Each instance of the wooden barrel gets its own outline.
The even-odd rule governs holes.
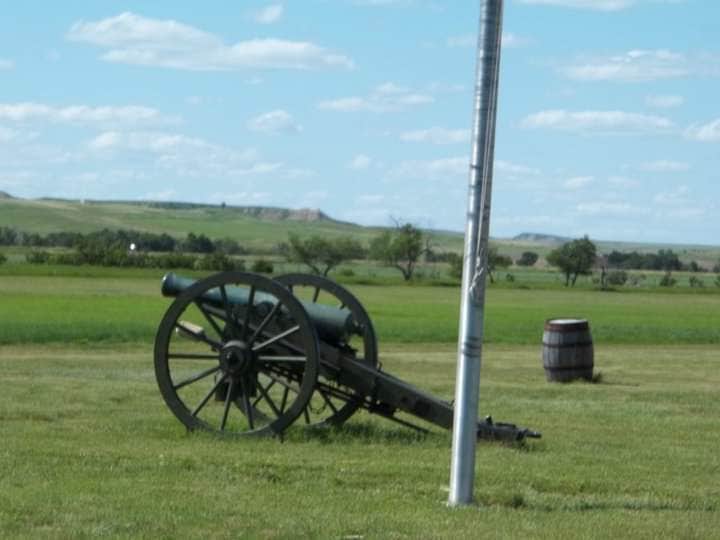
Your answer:
[[[594,362],[593,345],[588,321],[584,319],[550,319],[545,322],[543,337],[543,366],[545,370],[547,380],[551,382],[567,382],[579,379],[592,380]]]

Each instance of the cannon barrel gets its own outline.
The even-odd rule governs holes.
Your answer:
[[[313,324],[320,340],[330,344],[338,344],[347,341],[350,334],[361,334],[361,330],[348,308],[339,308],[305,301],[301,301],[303,306]],[[169,272],[162,279],[161,293],[167,297],[175,297],[193,285],[197,281]],[[234,305],[247,306],[249,298],[249,289],[244,287],[230,286],[226,288],[228,301]],[[220,291],[216,289],[212,289],[205,292],[201,298],[210,304],[216,306],[222,306],[223,302]],[[254,305],[265,303],[276,304],[275,297],[258,291],[254,296]]]

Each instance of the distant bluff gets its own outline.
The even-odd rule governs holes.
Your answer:
[[[169,210],[178,210],[201,211],[205,210],[214,211],[218,210],[264,221],[330,222],[335,223],[346,223],[330,217],[319,209],[309,208],[292,209],[279,207],[222,205],[174,201],[112,200],[103,200],[85,199],[81,200],[63,199],[48,197],[42,197],[34,201],[57,201],[71,204],[92,205],[128,205]],[[0,191],[0,200],[19,200],[6,192]]]
[[[138,202],[122,201],[126,204],[130,204],[141,205],[156,208],[180,210],[217,209],[265,221],[293,221],[312,222],[325,221],[338,222],[318,209],[303,208],[299,209],[292,209],[275,207],[253,206],[209,205],[196,203],[174,202]]]
[[[512,238],[513,241],[520,242],[524,242],[545,245],[557,245],[562,244],[570,240],[570,238],[554,235],[526,232],[517,235]]]
[[[310,209],[306,208],[296,209],[289,209],[269,207],[232,207],[232,210],[241,214],[267,221],[282,221],[286,220],[293,221],[311,222],[324,221],[333,221],[331,218],[318,209]]]

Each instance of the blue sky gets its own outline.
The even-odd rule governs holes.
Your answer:
[[[464,230],[479,2],[424,0],[291,0],[284,2],[126,2],[69,0],[62,2],[16,2],[5,5],[0,23],[0,189],[22,197],[179,200],[199,202],[320,208],[337,219],[387,226],[393,217],[427,227]],[[720,3],[710,0],[506,0],[491,235],[504,238],[527,231],[615,240],[719,244],[720,227]]]

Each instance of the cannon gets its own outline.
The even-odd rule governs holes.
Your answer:
[[[223,272],[197,281],[169,273],[164,276],[161,291],[164,296],[174,297],[159,326],[154,344],[154,368],[160,391],[168,407],[189,430],[204,430],[232,436],[282,435],[287,428],[296,421],[308,426],[341,425],[360,408],[416,430],[428,431],[406,417],[412,417],[452,430],[453,405],[419,389],[382,370],[378,359],[377,340],[371,319],[363,306],[347,289],[326,278],[305,274],[287,274],[273,279],[246,272]],[[527,437],[540,438],[540,433],[508,423],[494,422],[488,417],[477,426],[477,438],[507,441],[521,441]]]

